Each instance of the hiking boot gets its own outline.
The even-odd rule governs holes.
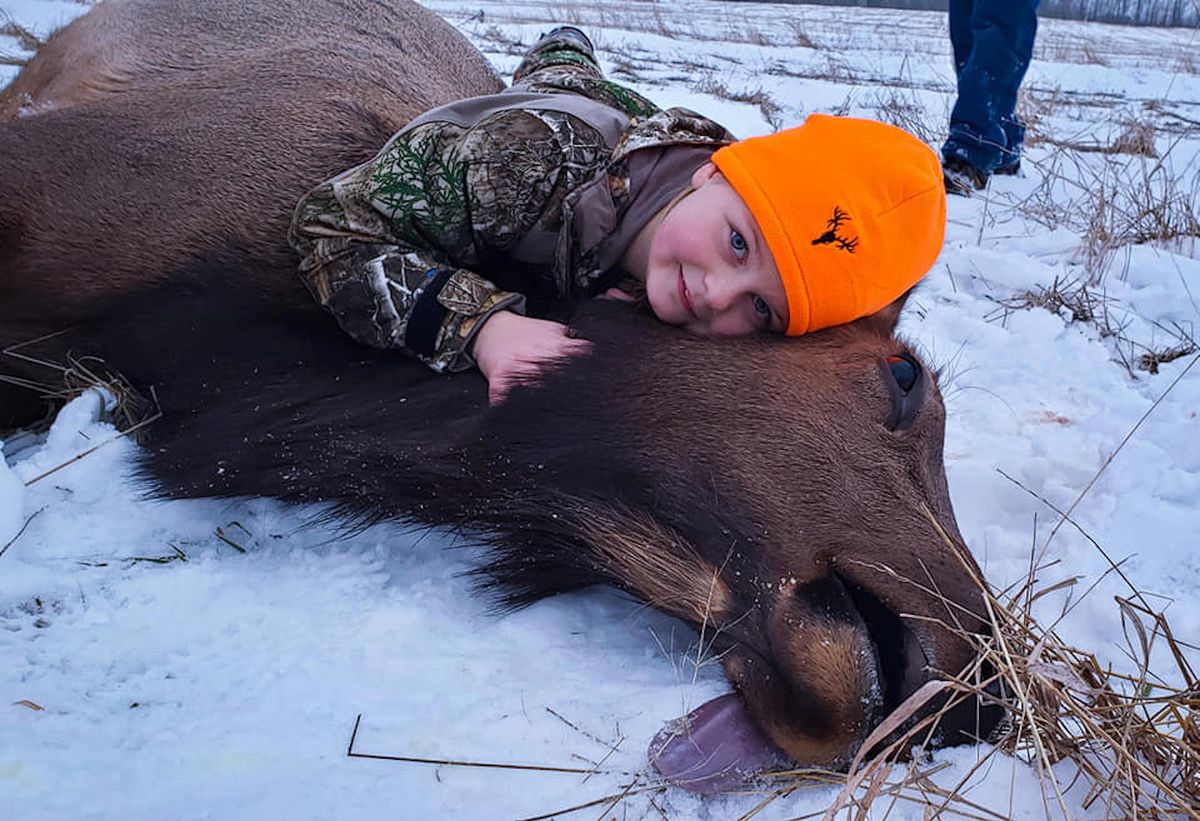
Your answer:
[[[1010,163],[1000,166],[993,170],[993,174],[997,175],[1022,177],[1021,168],[1021,162],[1019,157]]]
[[[594,46],[586,34],[578,28],[570,25],[563,25],[553,29],[542,36],[534,48],[539,48],[551,42],[563,42],[572,44],[580,50],[590,55],[594,53]]]
[[[988,175],[969,163],[957,157],[949,157],[944,159],[942,164],[945,187],[947,194],[966,197],[971,197],[974,191],[982,190],[987,186]]]

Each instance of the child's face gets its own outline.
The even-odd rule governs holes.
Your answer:
[[[645,283],[647,298],[656,316],[665,323],[682,326],[697,335],[741,335],[762,331],[785,333],[789,319],[786,293],[775,262],[748,207],[711,162],[696,171],[692,179],[693,191],[677,202],[662,219],[654,233],[648,253]]]

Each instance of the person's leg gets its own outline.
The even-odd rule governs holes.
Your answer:
[[[956,76],[961,73],[967,62],[970,54],[972,43],[971,20],[975,0],[949,0],[948,16],[949,22],[949,30]]]
[[[1023,130],[1014,116],[1017,91],[1030,59],[1036,27],[1036,0],[975,0],[970,18],[971,48],[958,77],[958,98],[951,116],[950,134],[943,148],[943,156],[948,168],[970,170],[975,187],[981,187],[995,169],[1015,162],[1018,157]],[[1010,132],[1014,143],[1010,151]]]
[[[948,0],[948,22],[956,80],[957,96],[954,111],[960,121],[967,116],[964,112],[976,98],[965,93],[963,75],[970,60],[973,43],[972,20],[975,4],[974,0]],[[984,187],[987,179],[969,163],[959,157],[952,139],[948,139],[942,148],[946,190],[950,193],[968,196],[972,190]]]
[[[1018,92],[1030,62],[1036,36],[1038,0],[1013,0],[1011,10],[1016,20],[1016,38],[1013,44],[1013,53],[1018,62],[1015,81],[1005,88],[1003,97],[999,100],[999,109],[1002,113],[1001,122],[1006,138],[1006,154],[1002,161],[992,172],[998,174],[1014,174],[1019,171],[1021,154],[1026,127],[1016,112]]]
[[[514,73],[513,84],[521,82],[537,71],[554,65],[569,65],[600,76],[599,66],[595,58],[593,44],[583,31],[573,26],[565,25],[553,29],[545,34],[531,47]]]

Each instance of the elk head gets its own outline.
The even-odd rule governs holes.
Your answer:
[[[641,598],[696,625],[744,701],[749,716],[779,748],[802,765],[846,765],[881,719],[926,681],[960,673],[975,657],[965,635],[982,630],[981,573],[962,542],[952,511],[943,466],[944,409],[934,374],[908,345],[892,336],[899,302],[879,314],[841,328],[788,340],[744,339],[713,344],[662,328],[636,335],[637,348],[608,335],[587,367],[565,369],[537,390],[515,395],[496,415],[491,430],[511,441],[516,426],[533,426],[541,442],[529,445],[546,486],[562,489],[555,513],[581,532],[595,568]],[[589,446],[573,443],[572,463],[554,459],[569,443],[555,440],[554,424],[536,419],[568,396],[587,418]],[[986,736],[999,718],[998,710],[976,716],[976,705],[965,705],[943,718],[940,742],[958,743]],[[497,576],[508,589],[531,585],[528,563],[524,582],[502,565]]]

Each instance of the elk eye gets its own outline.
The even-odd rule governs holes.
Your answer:
[[[888,390],[891,407],[884,426],[891,431],[905,430],[913,424],[923,404],[928,388],[929,379],[922,377],[923,368],[916,359],[906,353],[886,357],[880,364],[881,375]]]
[[[889,356],[887,360],[891,373],[901,391],[907,393],[911,391],[915,385],[919,374],[918,365],[912,359],[905,356]]]

